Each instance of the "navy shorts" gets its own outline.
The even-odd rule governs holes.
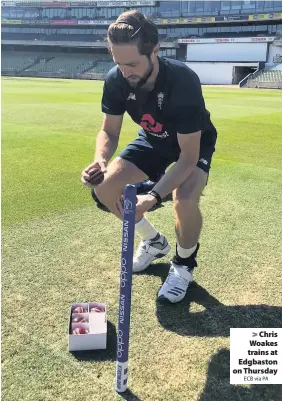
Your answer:
[[[170,165],[178,160],[179,153],[172,151],[170,156],[165,156],[148,142],[145,137],[139,136],[138,138],[128,145],[124,150],[120,152],[118,156],[125,160],[132,162],[136,166],[147,175],[150,180],[157,182],[165,172],[165,171]],[[201,147],[199,159],[197,166],[209,174],[214,147]]]

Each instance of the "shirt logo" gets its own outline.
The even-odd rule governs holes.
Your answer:
[[[165,93],[161,92],[157,94],[157,101],[159,109],[161,110],[162,108],[164,98],[164,94]]]
[[[140,126],[149,134],[159,138],[165,138],[169,136],[168,132],[166,131],[163,132],[163,125],[155,121],[155,119],[149,114],[144,114],[141,121]]]
[[[127,99],[128,100],[136,100],[136,95],[134,93],[130,93]]]
[[[161,134],[162,132],[163,125],[155,121],[153,117],[149,114],[145,114],[142,116],[142,120],[140,124],[140,125],[145,131],[149,131],[150,133]],[[158,134],[157,136],[159,136]]]
[[[203,158],[202,157],[199,161],[206,165],[208,165],[208,161]]]
[[[157,134],[159,133],[149,132],[149,134],[159,138],[162,138],[163,139],[169,136],[169,133],[168,135],[167,131],[162,132],[164,133]]]

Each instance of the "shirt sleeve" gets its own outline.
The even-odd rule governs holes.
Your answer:
[[[182,79],[178,78],[178,80],[173,87],[171,97],[172,114],[171,115],[175,130],[181,134],[187,134],[199,131],[203,131],[206,126],[207,120],[207,113],[202,93],[200,81],[196,73],[195,74],[191,69],[187,75],[182,74]]]
[[[107,114],[116,115],[120,115],[124,114],[126,110],[125,107],[126,101],[124,93],[116,67],[109,71],[104,82],[103,90],[103,94],[101,104],[102,112]]]

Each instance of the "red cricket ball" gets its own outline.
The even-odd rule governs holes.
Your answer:
[[[75,317],[72,319],[72,323],[87,323],[88,321],[87,319],[82,316],[78,316],[76,317]]]
[[[76,335],[84,334],[88,334],[88,330],[84,328],[80,327],[81,328],[75,328],[72,333]]]
[[[104,179],[104,174],[99,167],[93,167],[88,173],[90,177],[87,181],[94,185],[98,185],[102,183]]]
[[[96,306],[94,308],[93,306],[90,310],[91,313],[99,313],[104,312],[104,309],[102,307]]]
[[[72,311],[74,313],[83,313],[87,312],[85,308],[81,306],[79,306],[75,307]]]

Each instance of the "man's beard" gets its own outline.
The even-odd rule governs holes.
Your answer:
[[[152,74],[153,72],[154,66],[152,62],[151,58],[148,57],[149,65],[147,72],[145,73],[143,77],[141,77],[139,81],[135,83],[133,83],[128,80],[127,80],[131,87],[135,88],[136,89],[147,91],[152,90],[151,85],[143,87],[145,85]]]

